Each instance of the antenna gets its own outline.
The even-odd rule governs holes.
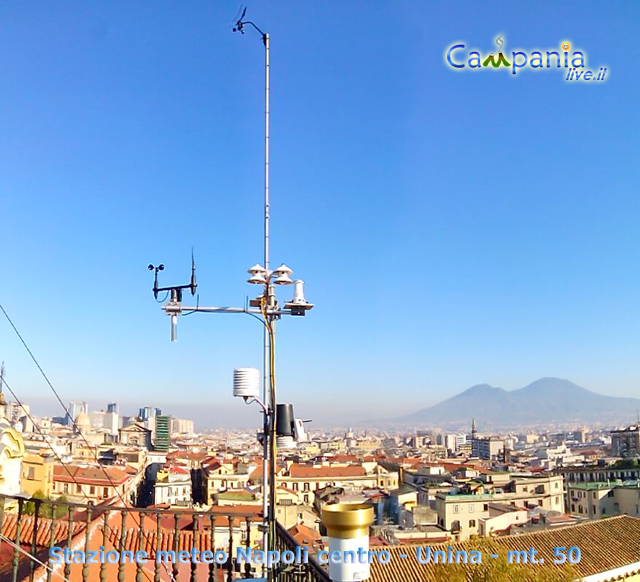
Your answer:
[[[190,285],[191,295],[194,296],[197,289],[195,269],[196,271],[193,246],[191,249],[191,276]]]

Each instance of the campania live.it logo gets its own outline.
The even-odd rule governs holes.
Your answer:
[[[505,56],[503,34],[494,40],[497,47],[497,56],[492,52],[483,59],[479,51],[475,50],[467,51],[464,43],[460,42],[449,47],[445,52],[445,62],[452,68],[456,70],[490,70],[504,67],[514,75],[518,73],[520,69],[527,67],[535,71],[553,68],[566,70],[565,81],[604,81],[607,73],[607,67],[602,66],[596,71],[586,70],[586,52],[581,50],[572,50],[570,42],[562,42],[560,50],[556,49],[544,51],[536,50],[528,51],[521,49],[515,50]]]

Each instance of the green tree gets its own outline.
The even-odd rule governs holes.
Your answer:
[[[57,505],[55,511],[55,516],[53,513],[53,509],[52,504],[56,502],[66,502],[66,497],[62,496],[54,501],[51,497],[47,497],[42,490],[37,490],[31,497],[32,500],[40,500],[44,501],[40,505],[38,513],[39,517],[52,518],[57,519],[66,515],[68,511],[66,506],[62,505]],[[23,514],[28,515],[35,515],[36,509],[36,501],[29,500],[23,506]]]

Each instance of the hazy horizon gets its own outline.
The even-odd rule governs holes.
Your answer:
[[[640,141],[635,31],[640,3],[593,1],[580,7],[548,1],[518,5],[497,16],[478,3],[381,3],[362,6],[333,0],[321,3],[277,2],[249,7],[250,18],[271,34],[271,267],[286,262],[305,283],[306,296],[316,307],[305,317],[282,319],[277,326],[277,400],[294,403],[303,417],[368,419],[406,414],[484,382],[513,391],[542,376],[564,377],[595,392],[618,397],[640,394],[640,271],[635,267],[640,241],[639,165],[634,162]],[[0,111],[3,288],[0,300],[65,401],[90,398],[145,403],[181,402],[231,423],[257,417],[259,412],[232,400],[233,368],[262,365],[262,324],[247,316],[196,314],[179,319],[177,343],[169,342],[169,320],[152,296],[153,275],[146,265],[164,263],[160,285],[187,283],[193,246],[197,265],[198,299],[186,294],[184,304],[242,306],[259,291],[246,283],[248,268],[263,258],[264,47],[254,31],[233,35],[228,25],[238,7],[196,0],[187,5],[169,2],[47,5],[37,1],[1,4],[4,91]],[[559,47],[565,41],[584,50],[589,66],[607,65],[606,82],[570,84],[559,70],[452,70],[442,56],[455,41],[488,53],[502,34],[506,49]],[[27,403],[50,392],[7,322],[0,316],[0,352],[11,388]],[[281,302],[291,298],[291,287],[277,290]]]

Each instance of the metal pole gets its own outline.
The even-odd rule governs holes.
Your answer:
[[[263,41],[265,48],[265,165],[264,188],[265,192],[264,211],[264,267],[268,272],[269,266],[269,103],[270,99],[269,88],[269,34],[263,34]],[[262,548],[265,553],[269,550],[269,477],[270,424],[268,416],[265,411],[263,426],[264,435],[262,476],[263,490],[263,533]],[[268,365],[269,361],[269,339],[266,325],[263,329],[263,401],[267,407],[275,412],[275,406],[270,402],[269,379]],[[268,282],[265,286],[265,302],[269,301],[269,285]],[[268,309],[268,304],[264,306]]]
[[[270,216],[269,193],[269,186],[270,168],[269,163],[270,151],[269,147],[270,123],[270,98],[269,75],[269,35],[265,33],[263,36],[263,40],[265,47],[265,197],[264,220],[264,267],[268,272],[269,268],[269,220]]]

